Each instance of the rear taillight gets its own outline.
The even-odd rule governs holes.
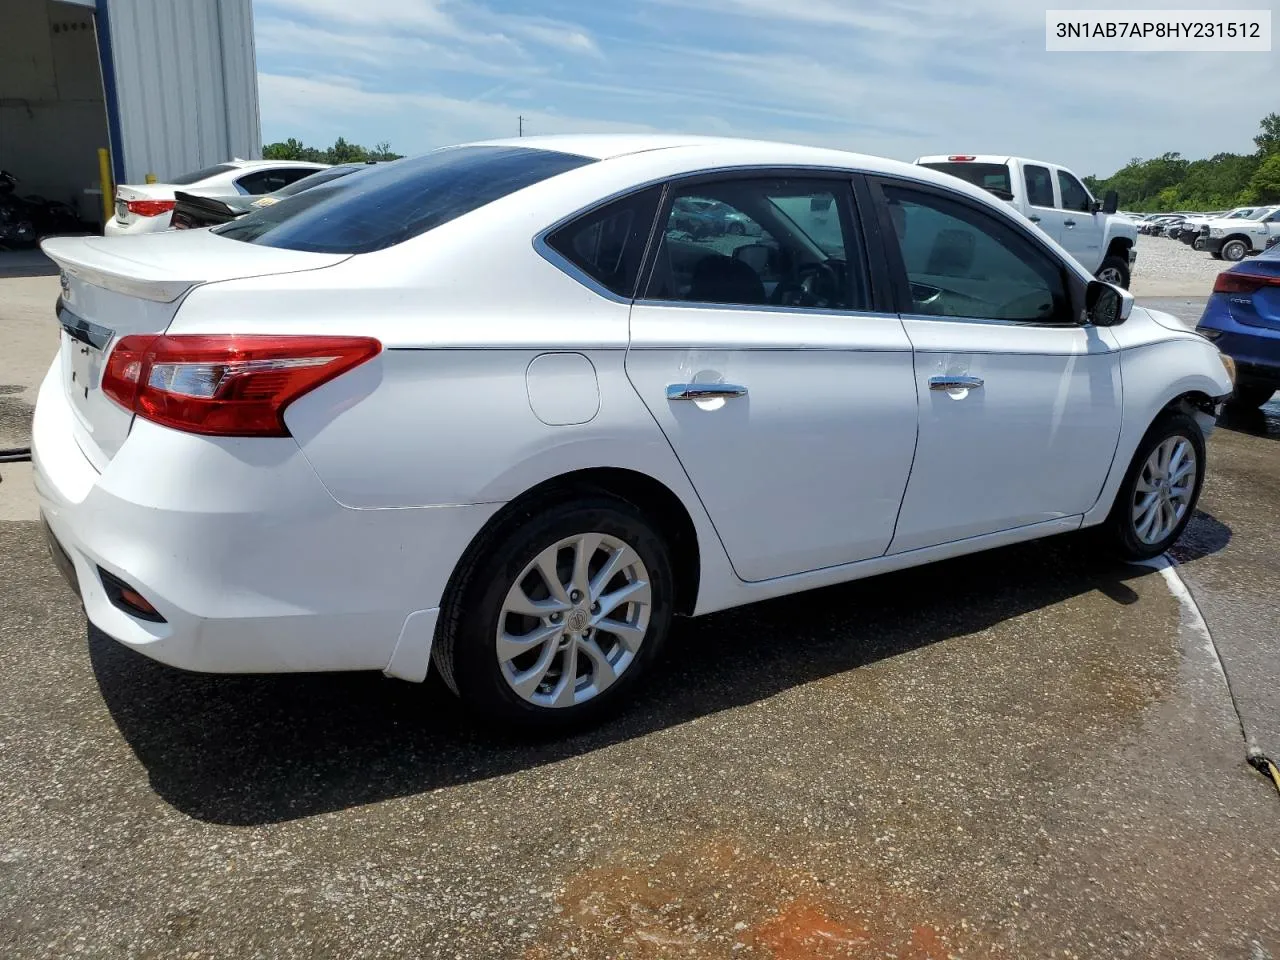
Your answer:
[[[1243,273],[1224,272],[1218,274],[1213,290],[1216,293],[1227,293],[1250,294],[1254,293],[1266,286],[1280,286],[1280,276],[1266,276]]]
[[[129,212],[143,217],[155,217],[172,211],[175,205],[175,200],[128,200],[126,205]]]
[[[282,417],[287,406],[296,399],[378,354],[382,346],[376,339],[360,337],[248,335],[131,335],[122,338],[110,353],[102,377],[102,392],[127,409],[145,419],[184,431],[208,435],[281,437],[290,435]]]

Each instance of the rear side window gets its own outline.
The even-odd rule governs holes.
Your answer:
[[[526,187],[594,161],[589,158],[558,152],[520,147],[452,147],[378,166],[350,180],[344,178],[300,192],[213,231],[224,237],[262,245],[302,251],[344,254],[366,253],[393,246]]]
[[[1024,165],[1024,175],[1027,194],[1027,202],[1031,205],[1046,208],[1053,208],[1055,204],[1051,175],[1048,168],[1036,165]]]
[[[617,295],[629,298],[634,296],[638,274],[661,194],[661,187],[654,187],[613,202],[590,212],[560,228],[548,236],[547,244],[593,279]]]
[[[1013,200],[1011,180],[1008,166],[1004,163],[954,162],[925,163],[921,165],[954,176],[984,189],[1003,200]]]
[[[172,178],[169,182],[175,185],[190,185],[223,174],[234,171],[239,168],[231,164],[220,164]]]

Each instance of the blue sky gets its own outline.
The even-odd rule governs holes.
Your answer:
[[[323,147],[340,135],[367,145],[387,139],[398,152],[413,153],[451,143],[516,134],[518,116],[525,116],[525,133],[661,131],[761,137],[836,147],[909,160],[921,154],[957,152],[1011,153],[1058,161],[1084,173],[1108,174],[1130,158],[1177,150],[1192,158],[1225,150],[1250,151],[1258,120],[1280,102],[1280,54],[1048,53],[1044,50],[1044,9],[1074,6],[1069,0],[716,0],[488,0],[254,0],[263,137],[266,142],[293,136]],[[1127,8],[1213,6],[1204,2],[1129,0]]]

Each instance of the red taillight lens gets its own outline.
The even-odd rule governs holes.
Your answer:
[[[1218,274],[1213,290],[1216,293],[1236,293],[1251,294],[1267,286],[1280,286],[1280,276],[1265,276],[1242,273],[1223,272]]]
[[[299,397],[380,353],[381,343],[373,338],[254,335],[133,335],[122,338],[110,353],[102,377],[103,393],[140,417],[184,431],[215,436],[290,436],[282,417],[287,406]]]
[[[160,216],[173,210],[175,204],[175,200],[129,200],[126,205],[129,212],[144,217]]]

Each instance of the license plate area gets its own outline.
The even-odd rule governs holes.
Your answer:
[[[116,217],[122,221],[126,220],[128,216],[128,207],[126,202],[118,199],[115,206]]]

